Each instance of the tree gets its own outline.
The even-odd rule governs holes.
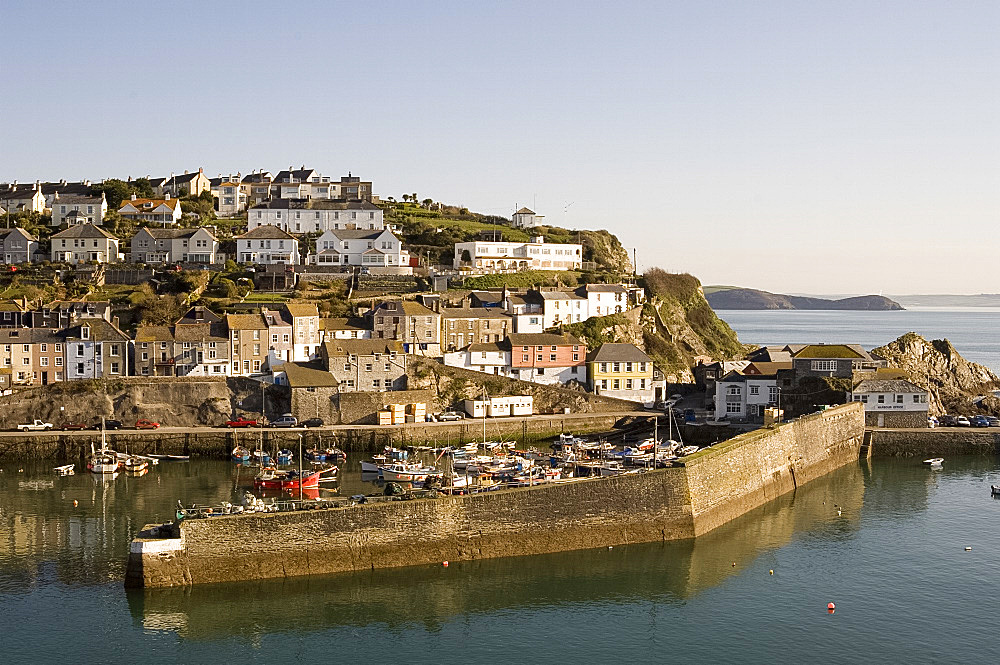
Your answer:
[[[130,197],[134,190],[132,186],[128,183],[119,179],[108,179],[103,182],[92,185],[91,190],[91,195],[98,195],[103,192],[110,210],[117,210],[121,207],[122,201]]]
[[[433,203],[433,200],[429,198],[422,200],[422,203],[429,211]]]
[[[461,256],[461,261],[464,263],[471,263],[471,255],[468,249],[463,249]]]

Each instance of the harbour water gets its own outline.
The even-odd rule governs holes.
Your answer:
[[[883,345],[908,332],[916,332],[928,339],[948,338],[965,359],[985,365],[1000,374],[1000,336],[996,332],[1000,326],[1000,308],[980,307],[964,308],[914,308],[901,311],[825,311],[803,310],[720,310],[716,313],[733,328],[743,343],[770,344],[836,342],[857,343],[868,349]]]
[[[1000,532],[993,528],[1000,514],[1000,502],[990,498],[989,484],[1000,482],[1000,465],[995,457],[948,458],[942,471],[932,471],[914,459],[879,459],[842,468],[695,541],[641,545],[532,557],[429,566],[318,578],[126,592],[121,581],[129,540],[142,523],[172,515],[176,502],[216,503],[231,496],[239,481],[236,468],[227,462],[162,463],[144,477],[102,481],[90,475],[54,477],[47,465],[4,464],[0,469],[0,605],[3,609],[3,662],[272,662],[288,660],[437,663],[454,661],[575,663],[632,660],[763,663],[784,660],[792,662],[987,662],[1000,655],[993,627],[1000,590]],[[343,493],[372,489],[347,473]],[[836,613],[827,614],[827,602],[837,603]]]

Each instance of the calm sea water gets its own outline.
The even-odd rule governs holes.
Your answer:
[[[991,662],[1000,656],[994,630],[1000,596],[1000,530],[1000,502],[990,498],[989,483],[1000,482],[1000,464],[993,457],[948,459],[942,471],[931,471],[916,460],[880,460],[846,467],[692,542],[640,545],[553,555],[370,572],[302,580],[216,585],[187,589],[127,592],[121,585],[129,539],[144,522],[171,515],[176,499],[212,503],[228,498],[241,481],[230,464],[219,462],[162,464],[147,476],[103,482],[91,476],[52,477],[48,465],[3,465],[0,469],[0,640],[3,663],[102,662],[184,663],[313,661],[386,663],[615,662]],[[835,615],[826,612],[828,601],[838,604]],[[361,485],[348,478],[348,493]]]
[[[947,338],[966,359],[985,365],[1000,374],[1000,308],[914,308],[909,310],[888,312],[785,310],[720,310],[716,313],[735,330],[742,342],[760,344],[814,343],[827,342],[857,343],[868,349],[883,345],[908,332],[915,332],[928,339]]]

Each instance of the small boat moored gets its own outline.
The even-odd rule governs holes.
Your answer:
[[[991,485],[991,495],[995,497],[1000,497],[1000,486],[995,485]]]
[[[67,464],[60,466],[54,467],[54,471],[57,475],[62,476],[75,475],[75,464]]]
[[[923,463],[933,468],[942,466],[944,459],[942,458],[929,458],[931,459],[924,460]]]
[[[128,456],[124,462],[124,468],[127,473],[138,475],[144,473],[148,468],[148,461],[142,457],[136,456]]]
[[[247,462],[250,458],[250,450],[243,446],[237,445],[232,449],[231,457],[234,462],[241,463]]]

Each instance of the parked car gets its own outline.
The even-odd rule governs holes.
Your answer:
[[[65,431],[74,430],[84,430],[88,428],[87,424],[83,422],[65,422],[61,425],[61,429]]]
[[[695,422],[696,418],[695,411],[692,409],[685,409],[683,413],[683,417],[685,422]]]
[[[956,425],[962,427],[968,427],[972,425],[970,421],[967,417],[959,415],[956,419]]]
[[[140,419],[136,421],[135,428],[138,429],[156,429],[160,427],[160,424],[157,422],[145,419]]]
[[[123,428],[123,422],[118,420],[107,419],[103,421],[103,426],[101,419],[91,425],[90,429],[99,430],[103,428],[107,430],[119,430]]]
[[[304,427],[320,427],[324,426],[324,422],[322,418],[315,417],[305,420],[300,424]]]
[[[977,415],[970,419],[971,426],[978,427],[989,427],[990,423],[988,419],[985,415]]]
[[[939,424],[937,417],[933,416],[927,416],[927,426],[930,428],[936,428]]]
[[[228,427],[235,428],[253,427],[258,425],[258,421],[255,419],[251,419],[242,417],[238,417],[225,423]]]
[[[438,421],[456,421],[464,419],[464,414],[454,411],[446,411],[437,415],[436,417]]]
[[[993,416],[987,416],[987,420],[989,421],[989,427],[1000,427],[1000,418]]]
[[[940,426],[953,427],[957,425],[957,420],[955,416],[949,415],[942,415],[938,417],[938,422]]]
[[[298,423],[297,419],[290,414],[284,414],[270,423],[271,427],[296,427]]]
[[[51,423],[45,422],[39,419],[34,419],[31,423],[25,424],[19,424],[16,429],[23,432],[32,431],[47,431],[53,429],[53,425]]]

